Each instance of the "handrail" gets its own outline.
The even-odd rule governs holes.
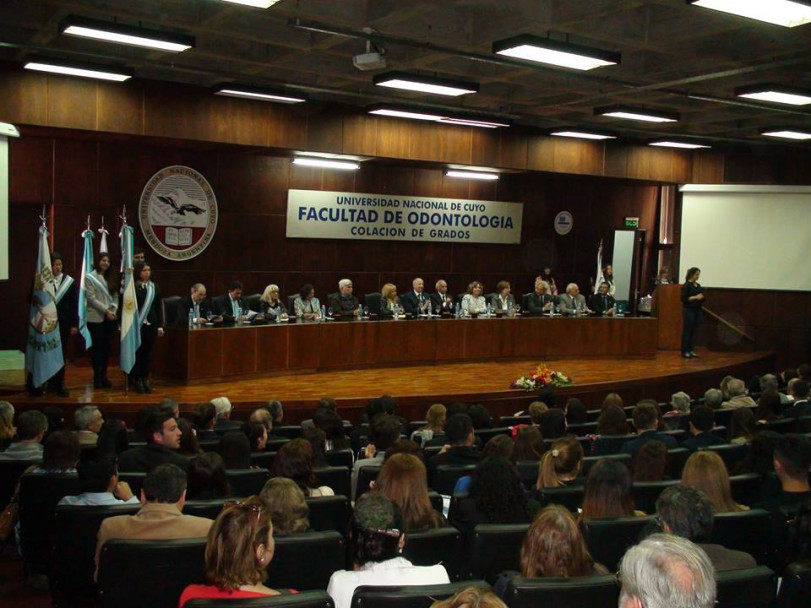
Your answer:
[[[740,335],[753,343],[756,342],[755,338],[749,335],[741,329],[725,319],[705,306],[704,305],[703,311],[707,313],[711,316],[716,319],[729,328]]]

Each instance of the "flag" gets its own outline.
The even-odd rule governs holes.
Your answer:
[[[122,254],[123,276],[123,283],[121,319],[120,365],[125,374],[129,374],[135,362],[135,354],[140,345],[140,333],[137,318],[138,311],[133,273],[133,255],[134,243],[133,228],[128,226],[125,219],[120,235]]]
[[[105,229],[103,217],[102,218],[102,224],[98,231],[101,236],[100,237],[99,254],[102,255],[109,254],[107,239],[109,232]]]
[[[79,330],[85,341],[86,349],[92,348],[92,338],[89,331],[86,318],[87,314],[86,292],[86,288],[88,281],[88,275],[92,272],[94,264],[93,249],[92,247],[93,233],[88,227],[82,234],[84,241],[84,250],[79,291],[78,308]]]
[[[44,223],[39,230],[39,242],[37,266],[34,279],[29,318],[29,328],[26,352],[26,369],[31,375],[34,388],[40,387],[64,366],[64,362],[59,329],[50,253],[47,240],[48,232]]]
[[[597,259],[597,267],[595,276],[596,278],[595,280],[593,293],[595,294],[599,293],[599,287],[605,280],[603,272],[602,259],[603,246],[603,242],[601,238],[598,250]]]

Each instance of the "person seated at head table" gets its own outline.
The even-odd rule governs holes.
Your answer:
[[[485,313],[487,309],[486,298],[482,295],[484,290],[482,283],[478,281],[473,281],[468,285],[468,289],[461,302],[461,312],[473,315],[476,314]]]
[[[395,311],[402,307],[401,299],[397,294],[397,289],[395,285],[391,283],[387,283],[381,287],[381,297],[379,313],[380,317],[392,317],[395,313]]]
[[[260,298],[260,312],[264,315],[266,319],[275,320],[279,317],[284,319],[288,314],[286,307],[281,300],[279,286],[274,284],[268,284]]]
[[[321,314],[321,305],[319,300],[315,295],[314,289],[313,285],[308,283],[301,288],[299,295],[294,301],[294,311],[297,318],[308,320],[320,318]]]
[[[454,301],[453,297],[448,291],[447,281],[440,279],[435,284],[436,293],[430,295],[434,309],[438,314],[446,316],[454,313]]]
[[[193,323],[197,324],[201,324],[207,321],[218,323],[222,322],[222,317],[214,315],[213,311],[206,298],[207,292],[205,285],[201,283],[196,283],[191,287],[189,295],[181,297],[178,303],[175,323],[179,326],[184,327],[188,325],[189,312],[192,312]]]
[[[234,323],[248,308],[247,302],[242,298],[243,286],[240,281],[235,280],[228,284],[227,293],[212,299],[212,309],[214,314],[221,317],[224,323]]]
[[[528,303],[528,309],[530,314],[540,315],[551,310],[554,305],[555,298],[551,295],[549,285],[547,282],[541,279],[536,279],[533,293],[529,294]]]
[[[429,297],[424,291],[424,280],[418,277],[412,280],[412,290],[404,294],[402,298],[403,306],[407,315],[418,316],[425,313],[431,301]]]
[[[511,286],[509,282],[505,281],[500,281],[497,285],[497,293],[492,297],[491,304],[493,312],[498,315],[501,314],[510,314],[515,308],[515,299],[511,292]]]
[[[598,293],[592,296],[592,301],[591,308],[600,316],[613,316],[615,313],[615,299],[610,293],[610,286],[608,282],[602,282],[598,289]]]
[[[566,289],[566,293],[558,297],[559,304],[561,313],[565,315],[572,315],[593,313],[594,311],[588,308],[585,298],[579,291],[579,286],[575,283],[569,283]]]
[[[333,294],[330,300],[330,308],[334,317],[339,318],[350,318],[358,316],[358,300],[353,294],[353,282],[349,279],[341,279],[339,282],[339,293]]]

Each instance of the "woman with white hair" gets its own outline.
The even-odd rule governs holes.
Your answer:
[[[689,416],[691,399],[689,395],[684,392],[680,391],[672,395],[670,404],[671,409],[663,414],[664,421],[669,430],[675,430],[681,428],[687,428],[681,423],[687,424],[687,419],[682,417]]]
[[[288,312],[280,297],[280,290],[277,284],[268,284],[260,298],[260,311],[266,318],[275,320],[278,316],[282,318],[287,317]]]

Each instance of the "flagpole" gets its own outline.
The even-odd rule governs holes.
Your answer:
[[[121,271],[121,285],[120,289],[122,298],[122,306],[123,304],[124,278],[125,267],[124,269],[125,261],[125,252],[124,250],[126,237],[125,230],[127,226],[126,213],[126,205],[122,205],[122,212],[119,218],[121,221],[121,231],[120,233],[121,237],[120,241],[122,250]],[[124,376],[125,396],[129,396],[129,373],[122,369]],[[119,353],[119,360],[122,354]]]

